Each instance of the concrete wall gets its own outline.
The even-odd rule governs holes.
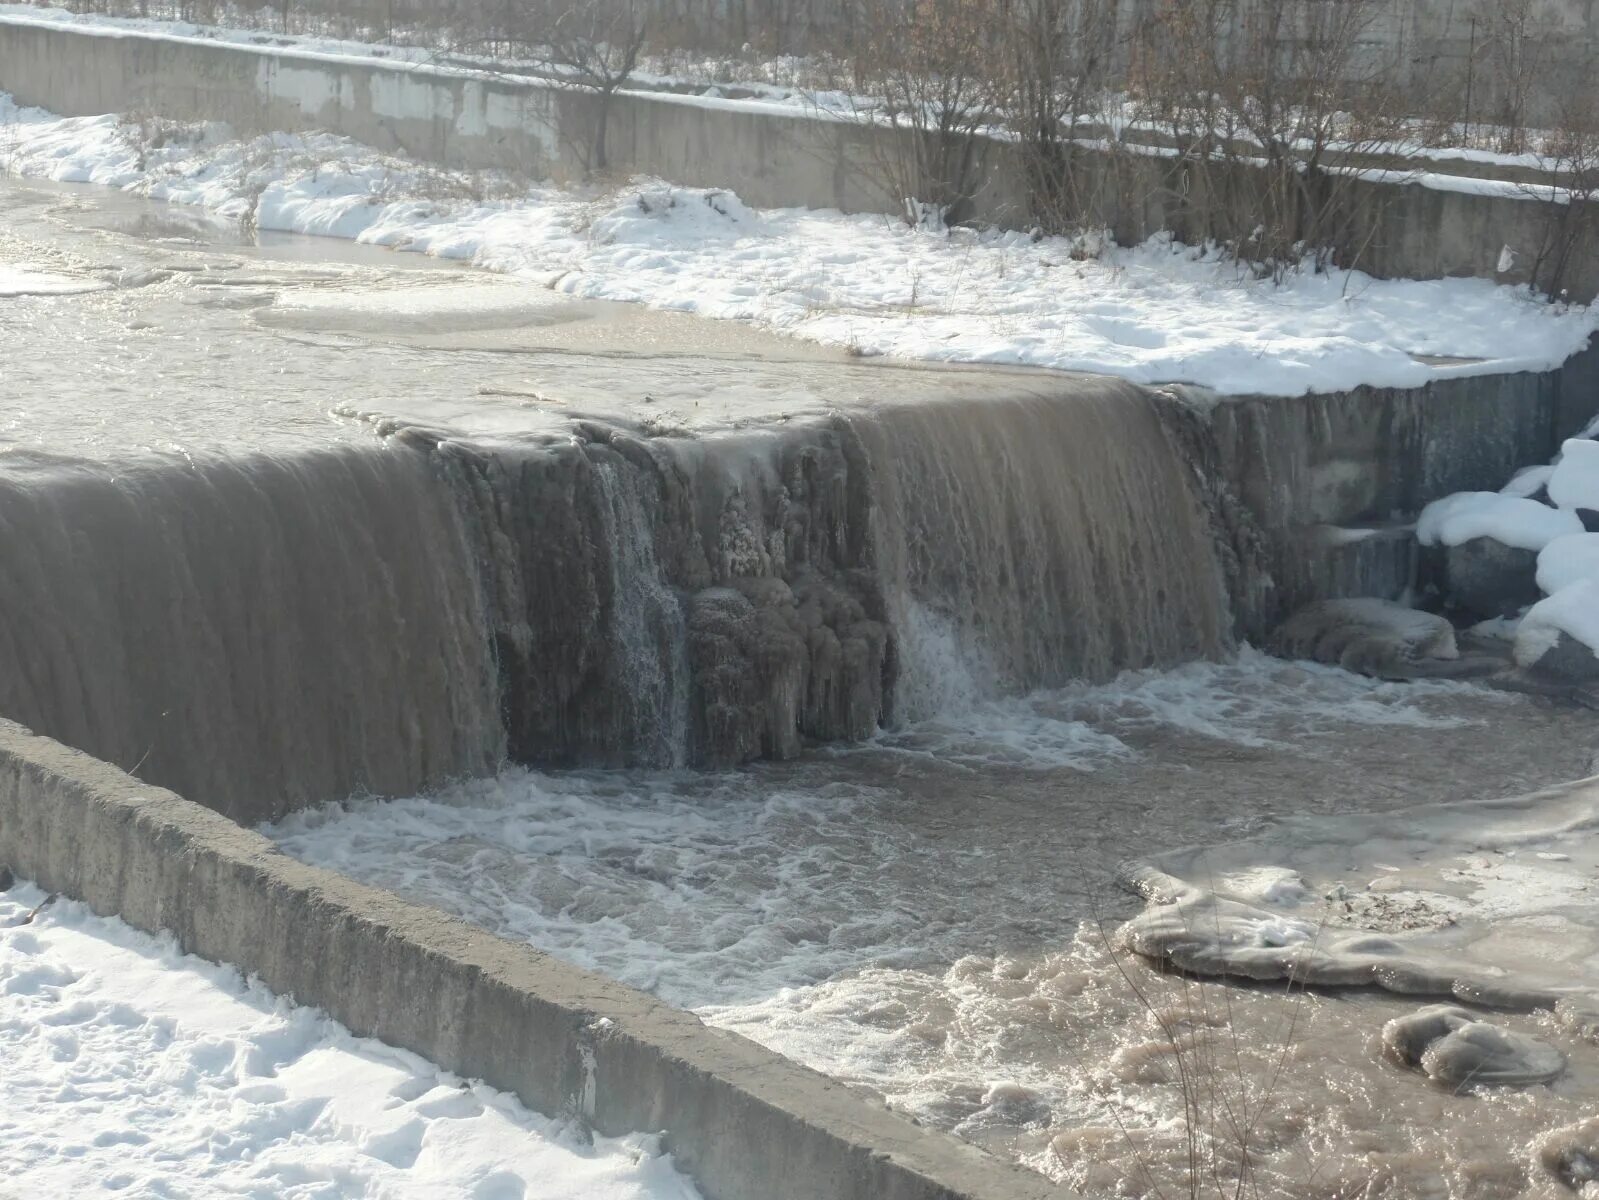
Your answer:
[[[1352,540],[1331,533],[1330,526],[1369,529],[1410,521],[1431,501],[1458,491],[1499,490],[1521,466],[1549,461],[1561,443],[1599,413],[1599,348],[1590,347],[1557,371],[1444,379],[1417,389],[1360,388],[1346,393],[1294,397],[1231,397],[1206,399],[1218,470],[1264,534],[1276,593],[1262,619],[1268,628],[1313,599],[1380,594],[1395,599],[1411,584],[1412,540],[1407,533]]]
[[[0,87],[21,101],[71,115],[141,110],[177,120],[224,119],[241,133],[326,128],[383,150],[402,150],[423,160],[471,169],[502,167],[541,177],[573,177],[589,170],[600,106],[594,94],[532,81],[266,47],[241,46],[123,31],[92,31],[23,16],[0,18]],[[892,181],[907,145],[904,132],[817,117],[761,102],[714,102],[650,92],[620,93],[608,118],[609,168],[616,173],[646,173],[689,185],[730,188],[754,206],[834,207],[847,211],[897,211],[902,199]],[[1393,277],[1475,276],[1526,283],[1545,239],[1551,206],[1516,196],[1495,196],[1451,186],[1373,183],[1357,188],[1350,243],[1361,248],[1357,264],[1375,274]],[[1077,187],[1098,219],[1128,243],[1167,229],[1190,241],[1208,236],[1200,216],[1216,197],[1200,196],[1169,157],[1083,152],[1076,163]],[[973,153],[979,183],[972,218],[1021,229],[1033,224],[1022,167],[1013,144],[980,138]],[[1599,295],[1599,262],[1578,262],[1565,284],[1579,301]],[[1517,267],[1506,276],[1495,273],[1502,246],[1517,251]],[[1253,184],[1244,177],[1225,186],[1248,190]]]
[[[95,759],[0,720],[0,866],[149,932],[171,931],[185,951],[253,973],[276,992],[325,1010],[355,1032],[415,1051],[449,1070],[513,1092],[538,1112],[581,1114],[602,1134],[665,1130],[670,1151],[713,1200],[1039,1200],[1066,1194],[1044,1179],[945,1135],[921,1129],[846,1087],[645,995],[429,910],[285,857],[263,837],[177,795],[147,786]]]

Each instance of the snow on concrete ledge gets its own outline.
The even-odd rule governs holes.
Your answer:
[[[1575,513],[1550,507],[1535,500],[1494,492],[1462,492],[1431,502],[1422,512],[1417,525],[1417,538],[1423,546],[1441,545],[1451,547],[1482,537],[1492,538],[1504,545],[1530,551],[1541,551],[1555,539],[1583,532],[1583,525]]]
[[[520,1197],[526,1200],[693,1200],[697,1193],[650,1136],[592,1140],[578,1122],[540,1118],[506,1093],[452,1076],[413,1054],[353,1035],[320,1013],[285,1001],[233,971],[181,953],[168,938],[152,937],[68,900],[45,905],[46,892],[20,882],[0,896],[0,991],[7,997],[0,1025],[0,1124],[6,1180],[31,1195],[71,1196],[116,1189],[132,1195],[310,1194],[332,1185],[346,1199],[409,1196],[456,1200]]]

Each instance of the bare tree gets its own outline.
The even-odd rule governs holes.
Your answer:
[[[855,71],[856,85],[868,97],[855,108],[856,120],[873,125],[887,125],[902,132],[900,139],[869,139],[879,183],[912,224],[935,212],[945,221],[966,220],[978,183],[979,131],[996,119],[992,11],[989,0],[881,0],[862,12]]]
[[[607,141],[615,94],[633,76],[648,31],[647,4],[642,0],[577,0],[554,11],[549,26],[548,46],[551,61],[570,72],[575,79],[593,89],[599,98],[589,152],[588,169],[598,172],[608,169]]]
[[[1082,179],[1075,167],[1081,156],[1080,141],[1100,134],[1107,154],[1116,140],[1111,83],[1118,38],[1115,0],[1009,0],[998,9],[1003,43],[1001,102],[1019,143],[1033,220],[1050,232],[1074,232],[1087,223],[1107,224],[1095,198],[1101,186],[1095,179]]]
[[[1540,240],[1528,270],[1531,283],[1554,301],[1565,296],[1573,268],[1591,263],[1599,241],[1599,96],[1592,87],[1566,100],[1554,128],[1540,134],[1539,155],[1546,177],[1545,182],[1519,185],[1523,194],[1542,206],[1543,218]]]
[[[1391,152],[1405,125],[1391,71],[1362,54],[1365,36],[1376,12],[1376,0],[1166,0],[1143,33],[1137,81],[1144,117],[1175,153],[1172,187],[1182,199],[1189,240],[1217,239],[1241,260],[1281,274],[1308,257],[1316,267],[1358,261],[1379,221],[1356,165]]]
[[[1477,18],[1485,33],[1483,48],[1489,59],[1489,78],[1496,91],[1500,151],[1514,153],[1526,151],[1530,98],[1537,85],[1548,47],[1536,17],[1534,0],[1479,0]]]

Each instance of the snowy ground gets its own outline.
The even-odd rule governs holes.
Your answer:
[[[1548,306],[1525,290],[1479,280],[1381,281],[1356,272],[1292,273],[1281,285],[1248,277],[1220,255],[1157,238],[1137,247],[1117,247],[1100,238],[1032,238],[1018,232],[913,229],[887,217],[798,209],[752,211],[731,194],[640,180],[614,191],[559,189],[506,178],[429,169],[327,134],[275,135],[237,142],[220,126],[169,131],[158,148],[116,117],[61,118],[0,99],[0,164],[21,176],[96,183],[204,208],[225,220],[259,228],[324,235],[462,260],[528,278],[570,296],[625,301],[753,324],[861,353],[928,360],[1016,364],[1111,374],[1144,383],[1188,382],[1229,394],[1302,394],[1368,385],[1410,387],[1448,376],[1550,369],[1580,349],[1599,322],[1588,307]]]
[[[28,917],[46,894],[22,883],[0,897],[0,1196],[63,1197],[117,1192],[138,1197],[252,1197],[261,1200],[435,1200],[555,1200],[691,1200],[697,1193],[647,1136],[593,1140],[529,1111],[508,1094],[448,1075],[415,1055],[352,1034],[316,1010],[295,1006],[227,969],[181,954],[169,940],[154,938],[61,900]]]

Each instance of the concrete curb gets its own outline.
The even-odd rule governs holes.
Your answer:
[[[52,891],[62,892],[146,931],[171,931],[188,953],[238,966],[280,993],[323,1009],[354,1031],[419,1053],[447,1069],[510,1091],[541,1113],[576,1112],[605,1134],[663,1130],[677,1162],[713,1200],[1026,1200],[1067,1196],[1064,1189],[949,1136],[920,1128],[840,1084],[643,994],[392,895],[288,858],[263,837],[173,793],[146,786],[116,768],[6,721],[0,721],[0,864]]]

